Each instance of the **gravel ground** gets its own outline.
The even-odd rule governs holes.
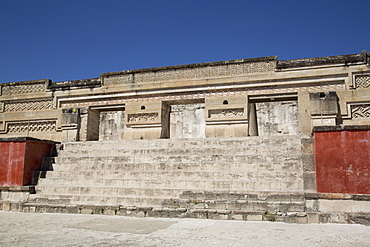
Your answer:
[[[0,246],[193,246],[279,246],[357,246],[370,246],[370,227],[361,225],[329,224],[293,224],[269,222],[223,221],[195,219],[140,218],[135,218],[119,216],[91,215],[63,214],[47,214],[4,212],[0,212]]]

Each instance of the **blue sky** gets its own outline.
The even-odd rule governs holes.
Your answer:
[[[99,77],[99,73],[133,69],[246,58],[278,55],[279,60],[360,53],[364,50],[370,51],[370,0],[310,0],[278,1],[250,0],[118,0],[0,0],[0,82],[8,82],[49,78],[58,81]]]

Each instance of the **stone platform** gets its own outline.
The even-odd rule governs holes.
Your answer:
[[[65,142],[58,146],[58,155],[51,159],[52,163],[48,171],[36,172],[40,177],[35,190],[17,197],[9,190],[2,192],[1,208],[7,211],[69,213],[121,215],[143,217],[164,217],[249,220],[256,221],[278,221],[300,223],[331,222],[339,223],[356,222],[367,223],[369,217],[357,214],[361,212],[365,212],[370,203],[370,196],[355,197],[339,194],[319,194],[307,189],[307,159],[306,154],[310,148],[310,138],[299,136],[270,136],[262,137],[191,139],[170,139],[119,141]]]

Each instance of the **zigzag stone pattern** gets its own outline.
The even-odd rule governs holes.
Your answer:
[[[30,132],[34,132],[51,131],[56,131],[56,121],[40,121],[38,122],[30,122],[14,123],[10,123],[8,126],[8,133]]]
[[[21,94],[36,93],[45,91],[45,84],[43,83],[39,83],[37,84],[28,84],[12,85],[8,85],[3,87],[2,90],[2,94],[6,95]]]
[[[35,111],[52,109],[52,106],[53,100],[33,100],[35,101],[17,102],[13,102],[5,103],[4,112],[14,112],[31,111]]]

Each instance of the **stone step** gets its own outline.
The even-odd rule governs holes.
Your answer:
[[[258,178],[252,178],[245,180],[217,179],[185,179],[171,180],[171,178],[161,179],[138,179],[134,178],[126,179],[103,179],[95,178],[97,179],[65,178],[53,178],[41,180],[37,188],[42,190],[43,188],[57,185],[62,187],[67,186],[85,187],[104,186],[110,186],[122,188],[145,188],[160,189],[164,188],[193,190],[213,190],[217,189],[240,190],[254,190],[258,189],[263,190],[279,190],[284,191],[288,190],[293,191],[301,190],[303,186],[301,179],[292,177],[290,178],[281,179],[271,178],[262,180]]]
[[[81,195],[91,195],[100,196],[104,195],[115,196],[134,196],[157,197],[164,197],[169,198],[178,197],[183,191],[183,189],[179,189],[157,188],[135,188],[131,187],[129,188],[110,186],[63,186],[55,185],[53,186],[50,185],[46,186],[36,186],[36,193],[40,193],[42,195],[46,194],[59,195],[66,195],[70,194]]]
[[[283,162],[290,161],[294,160],[299,161],[301,157],[301,154],[294,153],[286,154],[278,154],[270,155],[256,154],[252,155],[240,154],[242,155],[233,154],[230,150],[229,154],[221,155],[210,155],[206,154],[202,155],[194,155],[190,154],[182,155],[164,155],[152,156],[148,155],[132,156],[98,156],[98,157],[91,155],[92,156],[70,157],[55,157],[55,163],[79,163],[83,162],[98,163],[147,163],[170,162],[197,163],[202,162],[228,162],[233,163],[238,162],[249,163],[254,164],[260,162]]]
[[[200,170],[205,172],[208,171],[229,171],[233,172],[235,171],[242,172],[266,170],[277,170],[289,172],[290,171],[301,171],[302,165],[299,160],[294,160],[290,161],[287,161],[283,163],[264,163],[260,162],[252,163],[207,162],[190,163],[176,162],[167,163],[165,162],[135,163],[121,163],[116,161],[111,163],[109,162],[63,163],[60,162],[53,165],[53,171],[88,171],[92,170],[97,171],[97,170],[106,171],[120,171],[124,172],[129,171],[148,171],[146,170],[162,172],[163,171],[191,171]]]
[[[284,145],[276,146],[271,145],[263,147],[257,146],[248,147],[238,146],[228,146],[215,148],[203,147],[202,146],[193,148],[171,148],[149,149],[104,149],[97,147],[95,149],[85,150],[74,149],[72,150],[65,150],[58,155],[68,157],[70,156],[75,157],[84,156],[88,156],[92,154],[95,156],[122,156],[129,155],[127,156],[140,155],[151,155],[155,156],[162,155],[180,155],[185,154],[202,155],[206,154],[211,155],[217,154],[218,155],[230,154],[230,148],[234,154],[241,155],[253,155],[257,153],[265,153],[271,155],[275,155],[281,153],[296,153],[300,152],[301,148],[300,146],[286,146]]]
[[[34,197],[29,204],[38,205],[42,205],[59,204],[64,205],[68,204],[77,205],[104,205],[125,207],[126,208],[131,206],[133,209],[137,207],[147,207],[160,209],[169,208],[177,209],[178,208],[185,208],[189,210],[195,209],[220,210],[234,210],[248,212],[303,212],[305,203],[304,198],[298,194],[292,196],[281,194],[277,194],[273,192],[265,192],[265,196],[261,196],[254,194],[235,194],[219,191],[217,194],[209,191],[204,193],[209,198],[193,199],[195,198],[187,199],[182,196],[182,198],[153,197],[137,196],[116,196],[94,195],[83,195],[69,194],[61,195],[45,194],[44,197]],[[216,195],[217,197],[208,196],[210,194]]]
[[[254,146],[256,145],[260,147],[269,146],[282,146],[281,144],[288,146],[295,146],[300,145],[300,136],[269,136],[267,137],[251,137],[229,138],[218,138],[196,139],[178,139],[174,140],[170,139],[144,140],[120,141],[100,141],[78,142],[74,142],[64,143],[64,150],[76,150],[95,149],[99,146],[99,149],[113,149],[117,150],[122,149],[147,149],[145,150],[160,148],[178,148],[201,147],[215,147],[224,146],[228,147],[233,146]]]
[[[94,142],[76,142],[63,144],[64,150],[59,152],[53,165],[53,171],[48,171],[45,178],[41,178],[36,188],[37,195],[33,195],[33,203],[44,204],[53,203],[57,204],[94,205],[119,205],[141,207],[177,208],[184,207],[188,209],[241,210],[256,210],[260,212],[264,210],[292,209],[296,207],[299,211],[303,206],[301,199],[285,196],[291,193],[297,194],[303,191],[303,176],[301,156],[301,141],[299,136],[273,137],[221,138],[199,139],[161,140],[112,141]]]
[[[129,196],[95,195],[89,195],[73,194],[67,193],[69,194],[57,194],[59,195],[51,194],[43,194],[42,196],[34,197],[32,203],[38,205],[46,204],[50,204],[50,201],[55,201],[52,204],[59,202],[63,205],[73,204],[88,205],[100,205],[98,206],[107,205],[111,206],[116,205],[120,205],[140,207],[160,207],[164,201],[169,200],[169,197],[149,197],[134,195],[136,196]]]
[[[123,171],[101,170],[94,171],[93,169],[89,171],[58,171],[48,172],[46,175],[46,179],[53,178],[58,178],[65,179],[63,178],[92,179],[96,179],[100,178],[109,179],[145,179],[149,178],[154,179],[169,179],[173,180],[182,179],[200,179],[213,180],[220,179],[239,180],[262,179],[274,179],[278,180],[285,179],[298,179],[302,178],[302,172],[297,171],[295,172],[277,171],[273,170],[245,171],[238,171],[236,170],[232,171],[218,172],[197,170],[193,171],[159,171],[161,172],[155,171]]]
[[[254,201],[259,201],[282,202],[304,202],[305,198],[304,193],[295,191],[295,193],[280,191],[279,192],[273,191],[264,191],[258,190],[252,191],[248,191],[248,193],[244,193],[240,191],[232,192],[215,191],[205,190],[200,192],[192,191],[187,190],[182,193],[180,197],[181,200],[203,201],[206,202],[217,200],[222,200],[232,202],[239,202],[241,203],[247,201],[247,202]]]

